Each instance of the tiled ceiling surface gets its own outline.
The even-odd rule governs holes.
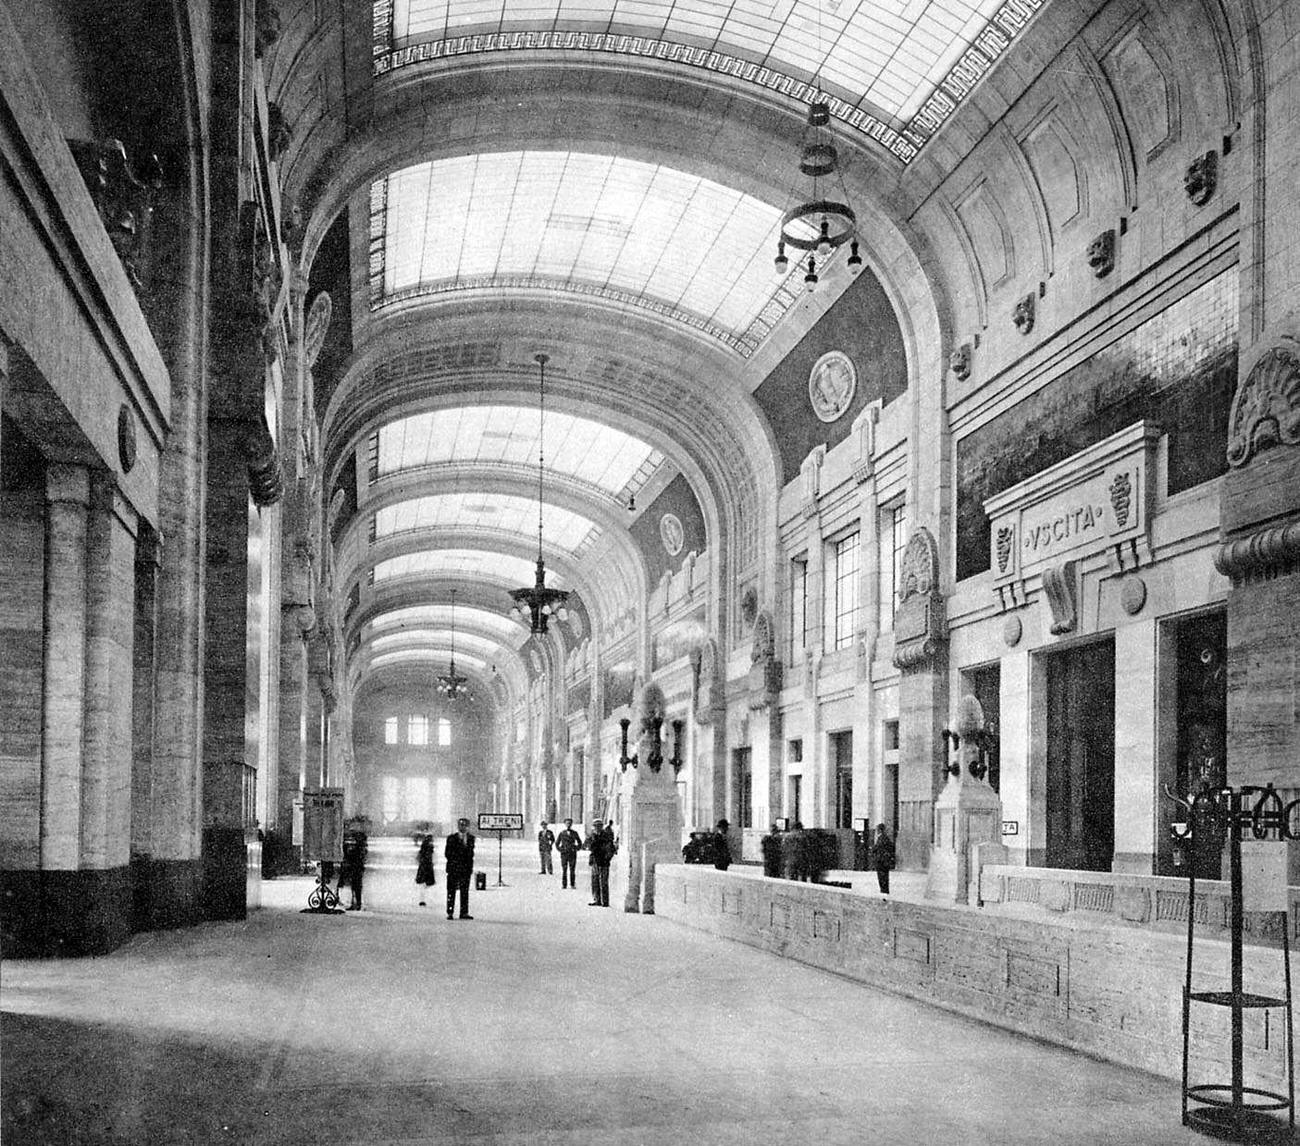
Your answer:
[[[376,563],[374,572],[376,583],[403,576],[428,575],[431,579],[443,577],[471,581],[506,581],[511,587],[531,584],[535,577],[535,566],[533,561],[511,555],[481,550],[448,550],[419,551]],[[547,584],[558,589],[566,588],[563,577],[547,568]]]
[[[392,0],[392,36],[395,47],[407,42],[513,29],[619,31],[725,51],[801,77],[812,77],[859,97],[886,114],[900,120],[908,120],[1002,4],[1004,0],[842,0],[835,4],[813,0],[677,0],[673,2],[632,0]]]
[[[413,297],[459,291],[548,289],[600,297],[628,307],[652,310],[710,334],[742,353],[750,353],[799,294],[789,283],[798,266],[778,281],[772,273],[782,210],[735,190],[678,170],[622,157],[557,151],[478,153],[420,164],[393,173],[371,186],[371,306],[376,307]]]
[[[418,497],[379,509],[374,516],[376,539],[414,530],[460,530],[487,529],[500,531],[531,543],[537,536],[538,502],[520,497],[471,491]],[[544,512],[543,544],[576,555],[598,537],[602,531],[590,520],[559,506],[547,505]]]
[[[401,419],[379,428],[376,454],[378,478],[414,468],[449,462],[502,463],[537,467],[541,416],[534,407],[479,405],[424,413]],[[663,455],[648,444],[598,422],[550,410],[545,417],[545,470],[580,479],[623,499],[640,489],[663,461]]]

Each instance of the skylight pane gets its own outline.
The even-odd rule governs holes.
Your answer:
[[[376,538],[382,538],[398,533],[419,530],[488,530],[518,537],[535,536],[537,502],[513,496],[456,493],[430,495],[412,499],[382,508],[376,514]],[[543,536],[546,543],[572,554],[597,527],[588,519],[558,506],[550,505],[545,507]]]
[[[451,611],[449,604],[430,604],[404,607],[379,614],[363,630],[364,636],[410,629],[450,629]],[[463,624],[474,630],[489,632],[500,638],[508,641],[520,635],[521,629],[504,612],[498,613],[475,607],[458,604],[455,611],[458,634]],[[553,583],[548,569],[548,584]],[[562,581],[557,579],[555,583],[561,585]]]
[[[440,39],[474,30],[539,28],[565,30],[612,28],[620,32],[681,43],[715,45],[719,51],[755,59],[782,73],[844,85],[851,102],[868,96],[887,122],[906,119],[925,101],[946,72],[1001,5],[1004,0],[844,0],[834,7],[821,0],[600,0],[393,0],[395,41]],[[901,70],[893,62],[900,49],[911,63]]]

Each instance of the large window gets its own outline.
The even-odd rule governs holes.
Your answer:
[[[796,663],[802,660],[807,638],[807,557],[801,557],[790,562],[790,601],[791,605],[790,620],[790,663]]]
[[[902,557],[906,544],[906,530],[905,505],[901,502],[881,509],[879,523],[879,602],[880,608],[879,627],[881,632],[892,631],[894,615],[898,605],[897,597],[900,586]]]
[[[451,743],[451,724],[448,718],[443,717],[438,719],[438,745],[442,747],[448,747]]]
[[[411,715],[408,719],[408,731],[407,742],[412,745],[427,745],[429,729],[427,716],[421,715]]]
[[[384,725],[384,740],[385,744],[394,745],[398,743],[398,719],[395,715],[385,718]]]
[[[850,647],[853,641],[859,595],[859,570],[860,534],[855,532],[833,543],[828,571],[832,590],[828,595],[832,610],[828,644],[830,649],[838,650]]]

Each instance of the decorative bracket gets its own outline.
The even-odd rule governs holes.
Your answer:
[[[1052,616],[1051,633],[1059,635],[1074,631],[1078,623],[1078,561],[1067,561],[1061,564],[1045,567],[1042,572],[1042,581],[1044,592]]]

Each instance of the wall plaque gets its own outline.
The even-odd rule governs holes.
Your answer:
[[[983,502],[991,524],[991,570],[996,587],[1111,547],[1145,548],[1149,528],[1150,478],[1154,473],[1154,452],[1161,430],[1144,419]]]
[[[810,373],[808,387],[810,403],[817,417],[824,422],[835,422],[848,410],[856,391],[856,370],[850,358],[841,351],[831,351],[818,358]]]

